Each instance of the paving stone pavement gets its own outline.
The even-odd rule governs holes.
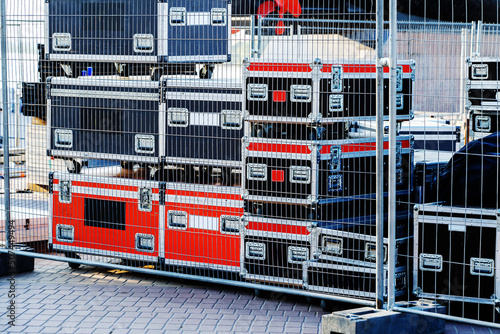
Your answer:
[[[321,317],[325,313],[316,301],[285,294],[272,294],[267,298],[256,297],[251,290],[219,285],[173,279],[165,277],[85,266],[75,270],[71,269],[63,262],[36,259],[34,272],[15,275],[16,302],[15,326],[9,326],[8,310],[9,276],[0,277],[0,333],[180,333],[319,333]],[[494,329],[449,322],[446,326],[446,333],[470,333],[479,334],[500,332]]]

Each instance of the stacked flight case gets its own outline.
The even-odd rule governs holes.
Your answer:
[[[467,98],[466,105],[466,109],[469,122],[469,137],[470,141],[481,138],[485,136],[499,131],[500,97],[500,66],[499,68],[500,59],[496,58],[478,57],[467,58],[467,68],[466,93]]]
[[[244,137],[242,141],[242,157],[243,169],[242,184],[245,215],[243,219],[241,235],[241,271],[243,279],[273,285],[301,287],[310,291],[365,298],[375,297],[375,158],[375,138],[349,138],[349,123],[356,120],[375,121],[376,69],[374,64],[362,62],[323,63],[318,59],[310,63],[292,63],[244,61],[243,72],[243,91]],[[408,283],[407,264],[409,229],[408,197],[412,187],[413,159],[413,138],[400,136],[397,140],[397,235],[400,254],[396,271],[397,295],[407,293]],[[414,79],[414,62],[410,61],[399,64],[397,79],[397,121],[407,121],[413,118],[412,105],[412,86]],[[388,165],[388,141],[385,137],[384,166]],[[384,100],[389,100],[388,88]],[[388,85],[387,73],[383,84]],[[388,109],[383,112],[388,118]],[[388,189],[386,179],[384,189]]]
[[[243,135],[241,104],[242,89],[239,81],[209,79],[215,63],[230,62],[231,0],[192,1],[182,0],[157,1],[113,0],[104,2],[83,0],[73,1],[47,0],[46,5],[46,42],[40,49],[40,83],[26,86],[26,97],[41,106],[33,116],[47,119],[47,155],[68,160],[70,173],[55,173],[50,175],[51,212],[49,244],[53,250],[64,252],[69,258],[78,258],[80,254],[118,258],[128,263],[154,265],[160,270],[177,271],[192,268],[237,273],[240,267],[240,220],[243,213],[243,203],[238,182],[241,166],[241,139]],[[101,173],[82,169],[83,162],[89,159],[119,161],[123,169],[118,173]],[[188,70],[193,64],[206,64],[198,79]],[[121,71],[120,75],[135,77],[121,78],[116,74],[115,67]]]
[[[158,81],[162,75],[185,74],[196,74],[196,64],[204,64],[199,73],[200,78],[211,78],[215,64],[231,61],[231,0],[215,0],[201,1],[179,0],[160,1],[156,0],[117,0],[101,1],[79,0],[74,1],[58,0],[46,0],[45,5],[45,33],[44,44],[38,44],[39,57],[38,70],[42,85],[34,83],[23,85],[23,95],[28,105],[26,109],[27,115],[46,120],[44,102],[37,100],[37,96],[44,95],[46,78],[64,76],[74,78],[85,75],[90,67],[93,75],[99,76],[120,74],[122,76],[151,76],[151,80]]]
[[[414,226],[413,291],[417,297],[436,300],[447,305],[451,314],[463,317],[493,322],[499,322],[498,312],[500,289],[500,282],[498,241],[500,237],[500,211],[495,209],[448,206],[437,203],[420,204],[415,207]]]

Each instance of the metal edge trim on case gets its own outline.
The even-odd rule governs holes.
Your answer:
[[[84,182],[87,184],[91,183],[102,184],[108,184],[125,186],[140,187],[140,186],[147,187],[154,189],[158,187],[159,182],[155,181],[148,180],[130,179],[102,176],[98,176],[82,174],[71,174],[64,172],[53,172],[53,176],[54,180],[68,180],[78,182]],[[58,184],[53,186],[58,188]],[[54,191],[57,189],[54,187]]]
[[[241,102],[241,95],[233,93],[228,94],[224,94],[205,92],[191,93],[193,92],[183,92],[169,91],[167,90],[165,94],[165,98],[169,100],[197,101],[209,101],[232,102]]]
[[[98,195],[103,195],[103,190],[106,190],[105,197],[110,197],[127,199],[131,199],[138,200],[137,192],[133,191],[113,189],[93,187],[75,186],[73,185],[71,188],[72,194]],[[153,192],[152,196],[153,206],[159,202],[159,194]],[[54,192],[60,193],[60,184],[56,184],[54,187]],[[68,202],[60,202],[67,204],[71,203],[70,201]],[[70,182],[62,180],[61,182]]]
[[[51,92],[51,96],[60,97],[69,97],[84,98],[101,99],[105,98],[121,100],[131,100],[154,101],[159,101],[158,93],[149,93],[127,92],[107,91],[89,90],[87,91],[79,89],[68,89],[52,88]]]
[[[162,102],[159,107],[158,124],[159,125],[158,130],[159,135],[158,142],[159,147],[158,148],[158,156],[160,157],[164,157],[166,152],[166,103]]]
[[[54,250],[66,251],[84,254],[103,256],[118,258],[151,262],[158,262],[158,256],[152,256],[140,254],[134,254],[122,252],[118,252],[98,249],[81,247],[77,247],[68,245],[62,245],[54,244],[53,247]]]
[[[165,190],[184,191],[191,191],[199,193],[211,193],[218,194],[235,195],[239,195],[241,194],[239,186],[226,186],[212,185],[194,184],[190,183],[170,182],[165,182]]]
[[[53,243],[53,236],[54,220],[53,212],[54,200],[54,196],[53,192],[50,192],[48,202],[49,200],[48,206],[49,204],[48,211],[48,215],[49,213],[48,220],[48,240],[49,250]]]
[[[165,258],[165,230],[166,232],[165,223],[165,204],[160,202],[159,209],[159,219],[158,242],[159,246],[158,253],[159,258]]]
[[[169,56],[168,61],[169,59],[169,63],[180,62],[178,63],[195,62],[226,62],[227,58],[227,55],[215,55],[211,56],[203,55],[199,55],[195,56]]]
[[[145,163],[159,164],[159,158],[155,156],[156,157],[151,157],[131,155],[114,154],[104,153],[96,153],[83,151],[59,150],[51,150],[51,156],[55,158],[70,158],[93,159],[115,160],[124,161],[131,161]]]
[[[445,294],[437,294],[429,293],[418,291],[417,297],[426,299],[452,301],[465,302],[478,304],[493,305],[497,305],[497,300],[495,299],[480,298],[468,297],[457,296],[448,294],[444,295]]]
[[[172,265],[188,267],[199,268],[218,270],[230,272],[236,272],[236,273],[240,272],[240,267],[238,266],[221,265],[201,262],[190,261],[180,260],[176,260],[165,258],[162,259],[165,264]]]
[[[303,280],[298,279],[284,278],[285,277],[271,276],[264,275],[250,274],[246,273],[243,277],[247,280],[252,280],[264,282],[268,282],[278,284],[288,285],[299,286],[303,286]]]
[[[241,80],[233,79],[210,79],[210,80],[195,78],[173,78],[163,77],[165,90],[173,93],[179,93],[179,99],[182,99],[187,90],[197,90],[203,92],[204,89],[219,91],[221,90],[226,91],[234,91],[227,93],[221,94],[221,96],[233,95],[241,98],[243,87]],[[206,93],[211,95],[212,93]],[[239,102],[241,102],[240,98]]]
[[[186,164],[195,165],[216,166],[233,167],[241,168],[242,164],[241,160],[226,160],[204,159],[200,159],[180,157],[175,157],[165,156],[165,162],[172,163]],[[140,157],[136,157],[135,160],[139,160]]]
[[[89,86],[92,88],[108,87],[115,88],[127,88],[148,89],[154,91],[154,94],[158,94],[159,85],[158,81],[142,80],[122,80],[114,78],[101,78],[92,76],[90,77],[85,77],[74,78],[62,77],[50,77],[50,80],[47,80],[47,84],[50,81],[51,86],[74,86],[76,89],[66,89],[71,92],[72,90],[81,91],[81,87],[85,86]],[[108,91],[110,97],[112,98],[115,92],[111,91]],[[155,95],[157,99],[159,102],[158,95]],[[98,90],[93,92],[103,92]]]
[[[52,126],[51,107],[51,99],[47,97],[46,104],[46,115],[47,119],[46,134],[46,145],[49,150],[52,146],[52,130],[51,132]]]
[[[312,227],[312,225],[311,221],[297,220],[288,219],[276,218],[271,218],[259,216],[255,216],[247,213],[244,217],[246,221],[248,221],[267,224],[282,225],[289,225],[299,227],[307,227],[308,229]]]
[[[168,24],[164,24],[168,19],[168,2],[159,1],[157,5],[158,20],[157,25],[157,56],[168,56],[168,44],[167,40],[168,36]]]
[[[49,56],[51,52],[50,51],[49,46],[50,42],[49,40],[50,28],[49,30],[50,25],[49,14],[50,16],[49,10],[49,6],[50,6],[48,2],[45,2],[44,7],[44,18],[45,28],[44,26],[45,34],[44,40],[45,44],[45,53],[44,58],[49,61],[50,56]]]
[[[491,80],[481,81],[482,80],[474,81],[469,80],[468,79],[467,84],[469,87],[469,91],[474,89],[481,90],[487,89],[496,90],[500,90],[500,81],[495,81]]]
[[[453,225],[476,226],[496,228],[497,221],[496,210],[494,209],[455,207],[456,206],[451,207],[433,203],[429,203],[420,205],[420,212],[430,212],[437,213],[441,212],[452,213],[456,213],[462,215],[468,215],[468,217],[454,217]],[[425,215],[421,215],[420,221],[424,223],[444,224],[448,225],[451,220],[451,217],[444,217],[434,214],[433,215],[433,219],[429,221],[425,219]]]
[[[141,63],[145,62],[150,63],[157,63],[158,59],[157,56],[145,56],[137,55],[125,56],[115,55],[117,56],[106,55],[70,54],[56,54],[52,53],[50,56],[50,60],[67,61],[81,61],[104,62],[124,62]]]
[[[275,232],[256,230],[252,230],[245,228],[245,236],[261,237],[265,238],[282,239],[288,241],[298,241],[307,242],[311,243],[312,238],[310,234],[304,235],[303,234],[289,233]]]
[[[244,199],[252,201],[260,201],[274,203],[298,204],[305,205],[311,205],[312,200],[306,199],[300,199],[284,197],[265,196],[261,196],[245,195]]]
[[[227,9],[228,14],[227,15],[228,24],[227,25],[227,41],[228,47],[227,62],[231,62],[232,46],[231,38],[232,34],[232,7],[231,0],[228,0]]]

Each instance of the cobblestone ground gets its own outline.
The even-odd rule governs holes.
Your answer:
[[[0,333],[188,333],[319,333],[321,316],[325,314],[317,302],[290,295],[272,294],[267,298],[256,297],[251,290],[219,285],[187,281],[88,266],[73,270],[66,263],[36,259],[34,272],[16,275],[15,326],[9,326],[8,309],[9,276],[0,277]],[[447,322],[446,333],[496,333],[500,332],[492,329]]]

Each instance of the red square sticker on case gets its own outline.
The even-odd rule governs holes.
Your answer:
[[[273,91],[273,101],[276,102],[285,102],[286,100],[286,91]]]
[[[284,182],[284,170],[272,170],[272,174],[271,176],[272,182]]]

